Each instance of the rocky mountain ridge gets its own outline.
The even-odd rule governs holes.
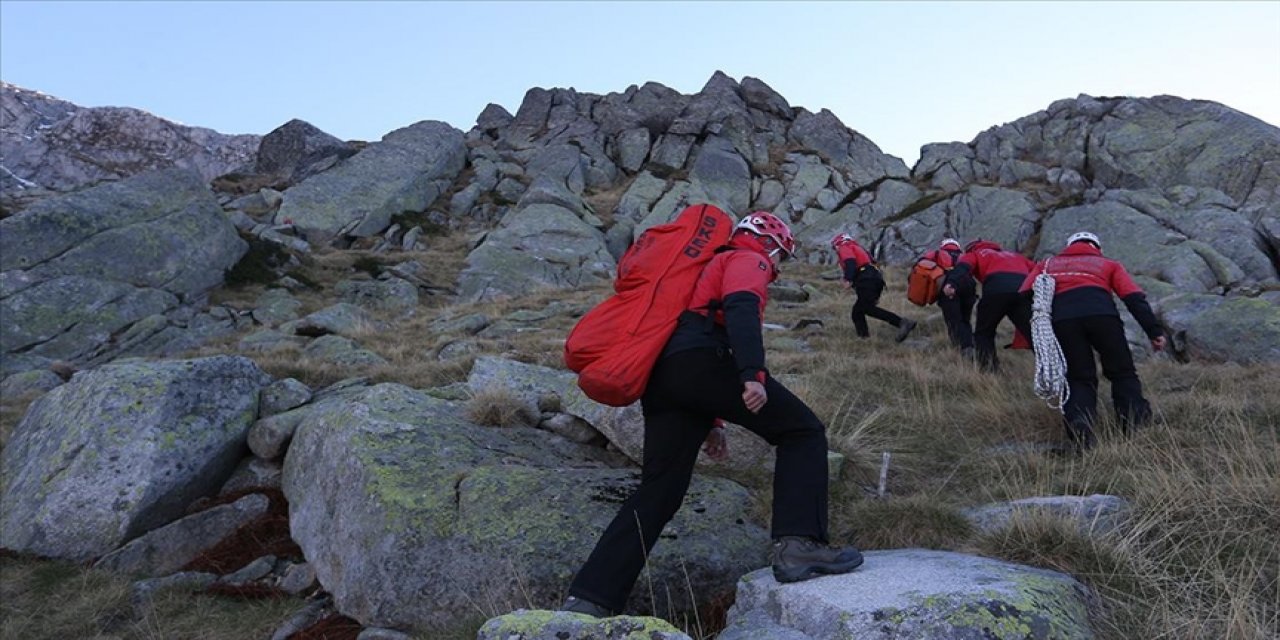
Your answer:
[[[607,282],[621,253],[644,228],[667,221],[687,203],[706,201],[736,213],[765,208],[791,220],[807,262],[827,262],[826,241],[839,230],[858,234],[884,265],[906,265],[943,236],[992,239],[1037,258],[1050,254],[1075,230],[1089,228],[1104,237],[1108,253],[1124,262],[1146,289],[1173,337],[1180,359],[1280,360],[1280,291],[1280,129],[1219,104],[1175,98],[1079,98],[1057,101],[1047,109],[978,134],[972,142],[928,144],[911,170],[828,112],[794,107],[760,80],[715,74],[698,94],[686,96],[653,82],[602,96],[568,89],[530,89],[515,114],[490,104],[466,134],[443,123],[418,122],[367,145],[341,141],[299,120],[271,132],[246,157],[240,138],[227,138],[221,153],[235,158],[235,171],[212,180],[228,218],[242,233],[300,255],[325,246],[381,251],[418,247],[427,228],[473,233],[476,241],[452,290],[463,300],[479,300]],[[50,128],[59,140],[72,136],[75,114],[97,113],[6,84],[7,144],[17,150],[5,194],[34,195],[13,181],[69,186],[91,178],[72,165],[24,160],[57,156],[48,136],[26,139],[11,132]],[[230,165],[209,163],[205,148],[168,158],[175,165],[202,167],[202,181]],[[173,133],[172,125],[150,121],[102,140],[144,140],[156,130]],[[0,304],[24,309],[25,317],[47,317],[7,289]],[[113,179],[163,161],[156,155],[143,162],[116,166],[119,172],[91,179]],[[5,330],[50,341],[59,329],[10,326]],[[134,143],[89,147],[106,157],[137,153]],[[4,352],[38,356],[30,340],[5,339]],[[1135,324],[1130,339],[1141,358],[1150,355]],[[32,276],[8,265],[5,280],[28,282]],[[76,220],[97,215],[50,204]],[[130,311],[115,332],[142,318]],[[21,222],[5,220],[17,242]],[[98,343],[76,353],[103,350]]]
[[[84,107],[8,83],[0,82],[0,205],[0,210],[14,211],[31,202],[50,195],[78,190],[101,182],[117,180],[151,170],[177,167],[192,169],[206,182],[255,161],[261,135],[227,135],[205,128],[182,125],[130,107]]]

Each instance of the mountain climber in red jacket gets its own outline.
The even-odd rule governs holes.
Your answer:
[[[1095,430],[1098,379],[1093,353],[1098,352],[1104,376],[1110,381],[1113,406],[1119,423],[1125,432],[1148,421],[1151,416],[1150,403],[1145,399],[1113,295],[1120,298],[1145,332],[1156,352],[1164,349],[1166,342],[1161,325],[1148,303],[1144,292],[1132,279],[1122,264],[1103,255],[1098,237],[1091,232],[1078,232],[1068,238],[1066,247],[1062,252],[1039,263],[1024,280],[1020,290],[1026,295],[1032,294],[1036,277],[1042,273],[1052,276],[1055,281],[1051,311],[1053,331],[1065,359],[1068,397],[1062,411],[1068,437],[1081,449],[1089,449],[1096,443]]]
[[[688,306],[653,370],[641,402],[645,426],[641,483],[610,523],[572,583],[563,609],[602,617],[620,613],[660,533],[679,508],[690,483],[700,444],[714,457],[727,452],[720,417],[751,430],[776,447],[772,524],[774,577],[781,582],[793,582],[822,575],[852,571],[863,562],[857,548],[834,548],[827,545],[828,498],[825,427],[806,404],[767,373],[762,328],[768,285],[777,277],[777,262],[793,254],[795,243],[788,226],[771,213],[755,212],[740,220],[730,240],[704,268]]]
[[[944,279],[943,294],[950,298],[958,297],[964,288],[973,286],[975,280],[982,283],[982,294],[976,306],[976,319],[974,327],[974,342],[978,363],[984,371],[994,372],[998,370],[998,360],[995,348],[995,337],[999,323],[1007,316],[1014,325],[1016,330],[1026,336],[1030,336],[1031,304],[1019,291],[1023,281],[1034,266],[1033,262],[1020,254],[1002,249],[999,244],[986,240],[978,239],[969,243],[954,269]]]
[[[878,303],[885,288],[883,275],[870,256],[849,233],[841,233],[832,238],[831,245],[843,270],[843,278],[847,286],[851,287],[857,296],[851,311],[851,318],[858,336],[864,338],[870,337],[867,316],[883,321],[899,329],[894,340],[901,343],[916,326],[916,322],[879,307]]]
[[[949,337],[953,345],[961,350],[965,356],[971,357],[974,350],[974,342],[972,322],[972,312],[977,299],[976,288],[971,282],[966,286],[958,289],[955,296],[938,295],[936,303],[942,313]],[[963,253],[960,243],[952,238],[944,238],[937,248],[920,256],[924,259],[931,260],[948,272],[954,268]]]

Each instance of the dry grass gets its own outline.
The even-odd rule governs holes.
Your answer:
[[[472,396],[467,405],[468,419],[477,424],[498,427],[529,426],[537,423],[539,415],[532,415],[526,404],[505,388],[484,389]]]
[[[136,614],[131,607],[127,578],[62,562],[6,557],[0,559],[0,640],[32,640],[78,638],[158,640],[239,640],[245,638],[266,638],[295,610],[303,605],[299,598],[268,599],[248,601],[191,593],[178,589],[159,591],[150,605]]]

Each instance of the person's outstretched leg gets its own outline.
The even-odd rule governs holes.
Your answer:
[[[1094,430],[1096,418],[1097,377],[1092,345],[1089,338],[1084,317],[1053,322],[1053,327],[1067,366],[1066,376],[1068,385],[1069,397],[1063,409],[1064,427],[1068,437],[1079,449],[1086,450],[1093,447],[1096,441]]]
[[[856,335],[864,338],[869,337],[869,329],[866,318],[866,312],[868,308],[864,303],[862,296],[858,295],[851,310],[851,319],[854,326]]]
[[[621,507],[598,541],[596,546],[570,587],[569,596],[598,605],[615,613],[621,611],[660,533],[681,505],[689,485],[699,450],[711,427],[713,418],[680,410],[647,393],[643,403],[645,418],[644,460],[640,485]]]
[[[678,354],[667,360],[680,374],[662,378],[662,395],[689,412],[702,411],[722,418],[751,430],[776,447],[772,524],[771,529],[775,542],[775,576],[782,581],[802,580],[824,574],[850,571],[862,563],[861,554],[854,548],[834,548],[827,546],[828,507],[827,446],[825,427],[810,408],[774,378],[766,377],[765,388],[769,399],[757,414],[748,411],[742,401],[742,389],[731,354],[708,352],[707,356]]]
[[[1147,423],[1151,417],[1151,408],[1143,393],[1142,386],[1133,361],[1132,354],[1124,334],[1123,322],[1116,316],[1097,316],[1089,318],[1091,335],[1098,351],[1104,376],[1110,381],[1112,399],[1117,421],[1125,433]]]

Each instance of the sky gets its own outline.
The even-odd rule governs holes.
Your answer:
[[[561,87],[602,95],[653,80],[686,94],[697,93],[715,71],[761,79],[793,104],[815,111],[825,108],[880,147],[912,165],[927,142],[971,141],[979,133],[1077,95],[1141,97],[1166,94],[1218,102],[1280,126],[1280,2],[587,2],[164,2],[49,2],[0,0],[0,79],[82,105],[136,107],[168,119],[229,133],[265,133],[296,117],[344,139],[375,140],[395,129],[423,120],[441,120],[466,131],[489,102],[515,113],[527,89]]]

